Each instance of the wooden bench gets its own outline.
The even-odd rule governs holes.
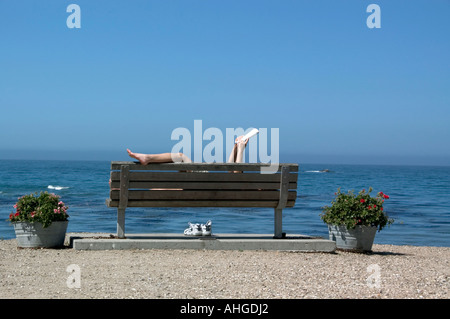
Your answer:
[[[165,163],[142,165],[137,162],[111,162],[110,187],[110,196],[106,201],[107,207],[114,207],[118,208],[117,223],[117,237],[124,238],[125,232],[125,211],[127,207],[241,207],[274,208],[274,237],[282,238],[282,208],[294,206],[297,195],[298,164],[275,164],[276,173],[264,174],[260,172],[262,168],[268,168],[272,164],[254,163]]]

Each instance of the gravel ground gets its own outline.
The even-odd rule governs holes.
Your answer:
[[[279,298],[328,298],[419,298],[448,299],[450,284],[450,247],[426,247],[374,245],[372,254],[363,254],[338,251],[334,253],[309,253],[266,251],[161,250],[84,251],[69,249],[20,249],[14,240],[0,240],[0,298],[67,298],[71,299],[102,298],[212,298],[223,299],[262,298],[266,299]]]

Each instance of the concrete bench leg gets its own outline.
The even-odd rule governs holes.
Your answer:
[[[274,238],[282,238],[282,209],[279,209],[275,208],[274,213]]]
[[[117,236],[120,238],[124,238],[125,236],[125,208],[120,208],[118,209],[117,224]]]

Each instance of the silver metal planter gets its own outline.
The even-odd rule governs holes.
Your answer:
[[[364,226],[358,225],[353,229],[349,229],[345,226],[332,225],[328,225],[329,235],[329,239],[335,241],[338,249],[363,252],[371,252],[373,244],[377,229],[377,226]]]
[[[35,248],[39,247],[46,248],[53,248],[62,247],[64,244],[65,236],[68,224],[68,221],[56,221],[46,228],[43,227],[41,223],[17,222],[13,223],[14,228],[16,236],[18,246],[25,248]]]

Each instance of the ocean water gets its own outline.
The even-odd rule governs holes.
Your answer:
[[[385,210],[396,222],[375,235],[375,243],[383,244],[427,246],[450,246],[450,167],[347,165],[299,164],[298,195],[295,207],[283,210],[283,231],[288,234],[301,234],[328,237],[327,227],[320,218],[322,207],[330,203],[339,186],[343,191],[373,188],[373,196],[380,190],[389,195],[391,199],[385,201]],[[105,202],[109,192],[109,175],[110,163],[99,161],[24,161],[0,160],[0,239],[15,238],[13,227],[7,220],[18,197],[23,195],[41,191],[48,191],[59,195],[69,208],[70,219],[68,232],[99,232],[116,233],[117,209],[106,207]],[[128,208],[126,214],[126,233],[156,233],[161,232],[182,233],[189,222],[205,222],[211,218],[214,233],[273,233],[273,209],[243,208]],[[320,172],[326,168],[330,172]]]

